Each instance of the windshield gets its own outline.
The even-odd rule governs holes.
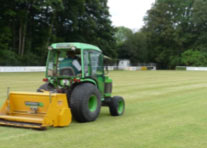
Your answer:
[[[79,74],[80,74],[81,70],[80,59],[80,50],[76,51],[66,50],[59,51],[61,50],[52,50],[54,51],[50,51],[49,58],[48,57],[47,74],[49,76],[75,76]]]

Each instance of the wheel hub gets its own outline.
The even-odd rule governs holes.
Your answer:
[[[97,106],[97,97],[93,95],[89,98],[88,107],[91,112],[94,112],[96,110]]]

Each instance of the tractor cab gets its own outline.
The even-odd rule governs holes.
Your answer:
[[[46,69],[46,77],[49,83],[54,85],[57,88],[64,88],[71,87],[74,83],[89,82],[95,84],[98,88],[101,93],[103,99],[104,97],[104,88],[105,80],[111,84],[111,80],[106,76],[104,76],[103,55],[101,50],[97,47],[93,45],[81,43],[55,43],[57,44],[53,44],[47,49],[49,49]],[[106,95],[110,95],[111,91],[107,91]],[[108,87],[112,87],[109,84]],[[110,88],[106,90],[111,90]]]

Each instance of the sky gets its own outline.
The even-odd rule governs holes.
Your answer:
[[[140,29],[144,24],[144,23],[143,19],[146,14],[147,10],[149,10],[154,2],[156,1],[154,0],[108,0],[109,11],[111,15],[112,25],[117,27],[118,26],[124,26],[136,31]]]

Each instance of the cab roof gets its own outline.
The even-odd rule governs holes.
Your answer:
[[[63,42],[61,43],[55,43],[51,44],[50,48],[51,47],[53,49],[75,49],[88,50],[86,49],[95,50],[101,52],[101,49],[98,47],[90,44],[75,42]]]

